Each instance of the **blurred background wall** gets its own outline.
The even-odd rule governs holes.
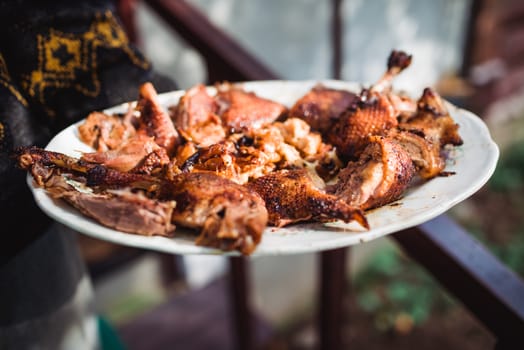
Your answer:
[[[396,1],[378,0],[369,1],[353,0],[343,2],[341,10],[343,21],[343,79],[361,82],[373,82],[384,72],[386,59],[392,49],[401,49],[413,54],[414,60],[408,72],[400,77],[396,83],[396,87],[417,93],[424,87],[434,84],[444,75],[456,73],[460,69],[470,0],[400,0]],[[284,79],[330,79],[332,62],[330,33],[331,1],[302,0],[290,1],[268,0],[189,0],[215,23],[238,41]],[[138,22],[142,46],[157,68],[179,82],[181,87],[185,88],[205,79],[204,66],[196,53],[174,37],[168,28],[144,5],[139,5]]]

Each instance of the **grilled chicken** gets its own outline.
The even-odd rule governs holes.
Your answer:
[[[73,158],[60,153],[47,151],[35,147],[23,148],[18,151],[18,162],[21,167],[31,172],[37,183],[58,197],[62,197],[79,208],[82,212],[111,227],[125,227],[128,232],[154,234],[158,234],[140,227],[133,227],[131,223],[144,222],[150,219],[151,214],[146,210],[151,206],[150,199],[165,204],[160,206],[171,214],[170,221],[185,227],[199,230],[200,234],[196,240],[197,244],[227,250],[237,250],[244,254],[250,254],[260,241],[262,233],[267,224],[267,211],[261,198],[254,192],[245,187],[211,173],[184,173],[174,176],[172,180],[163,179],[145,175],[122,172]],[[93,198],[87,198],[88,193],[80,194],[65,193],[63,182],[57,181],[55,177],[63,173],[68,173],[97,191]],[[144,200],[135,210],[132,215],[145,215],[142,219],[135,217],[125,224],[115,220],[115,212],[130,212],[126,205],[136,205],[139,200]],[[121,207],[115,204],[115,209],[104,212],[103,207],[97,207],[103,203],[103,198],[117,202],[122,199]],[[142,196],[108,191],[108,189],[120,189],[134,192],[144,192]]]
[[[154,140],[160,147],[164,148],[170,156],[180,142],[180,138],[168,113],[164,111],[158,100],[157,92],[156,91],[151,83],[146,83],[141,85],[139,91],[139,97],[136,108],[140,113],[140,125],[138,131],[154,138]]]
[[[405,69],[410,66],[412,60],[412,56],[402,51],[393,50],[390,54],[387,61],[387,70],[379,80],[370,89],[372,93],[382,94],[391,92],[392,85],[393,79]]]
[[[102,152],[118,148],[121,144],[134,137],[136,133],[136,131],[131,121],[132,115],[128,114],[123,118],[116,115],[110,115],[99,112],[91,112],[84,122],[78,127],[79,137],[81,141],[98,151]]]
[[[31,172],[36,183],[43,188],[54,198],[63,199],[85,215],[94,219],[106,226],[125,232],[149,236],[155,235],[172,236],[175,228],[172,222],[172,215],[175,204],[172,200],[164,201],[158,201],[147,197],[141,192],[133,192],[128,190],[114,191],[107,191],[85,186],[88,182],[87,177],[91,173],[98,173],[101,166],[89,163],[66,156],[60,153],[46,151],[35,147],[18,149],[18,160],[21,167]],[[156,180],[140,181],[146,179],[141,176],[108,170],[104,173],[106,178],[120,179],[117,187],[124,187],[136,183],[151,184]],[[72,179],[76,179],[76,188],[72,184]],[[116,176],[116,174],[126,174],[121,177]],[[67,182],[65,176],[71,180]],[[108,175],[109,171],[113,175]]]
[[[161,147],[150,137],[143,134],[139,134],[134,138],[123,144],[120,148],[103,152],[84,153],[82,159],[89,162],[102,164],[110,168],[125,172],[129,171],[136,172],[149,173],[153,172],[155,168],[160,168],[164,165],[169,163],[170,161],[165,149]]]
[[[175,201],[158,201],[147,197],[141,192],[135,193],[127,190],[117,191],[105,191],[101,193],[89,193],[81,192],[70,186],[69,190],[58,182],[64,182],[64,178],[60,175],[54,175],[46,184],[47,191],[55,198],[64,200],[76,208],[85,215],[94,219],[106,226],[120,231],[148,236],[158,235],[172,237],[176,226],[172,222],[173,209],[175,206]]]
[[[210,247],[215,247],[226,251],[237,250],[246,255],[252,253],[261,239],[262,233],[267,224],[268,214],[263,201],[256,193],[243,186],[212,173],[199,172],[195,173],[184,173],[176,176],[171,183],[170,197],[176,201],[177,205],[173,214],[173,221],[182,226],[198,229],[200,233],[196,240],[197,244]]]
[[[217,114],[218,110],[218,105],[214,98],[209,95],[204,85],[200,84],[191,88],[184,94],[175,108],[170,109],[173,120],[178,130],[185,139],[194,143],[200,146],[206,147],[219,142],[225,138],[226,134],[220,118]]]
[[[302,119],[308,123],[312,129],[319,132],[323,135],[331,130],[341,114],[348,109],[351,105],[359,100],[357,95],[348,91],[330,88],[320,85],[316,85],[305,95],[295,102],[289,113],[289,117]]]
[[[340,171],[337,183],[329,188],[329,192],[342,199],[351,206],[365,210],[388,204],[398,199],[408,187],[415,172],[414,166],[408,153],[394,139],[378,136],[370,136],[368,144],[357,161],[349,162],[346,168]]]
[[[283,113],[287,111],[286,107],[279,103],[265,99],[255,95],[254,93],[245,91],[227,84],[219,85],[216,99],[220,106],[219,111],[224,126],[231,132],[238,132],[257,128],[271,123],[279,118]]]
[[[413,129],[417,130],[423,134],[432,142],[438,144],[441,148],[447,145],[453,145],[457,146],[463,143],[458,131],[459,126],[454,121],[450,115],[444,102],[438,93],[429,88],[425,88],[423,93],[417,104],[417,112],[410,117],[401,120],[401,127],[408,129]]]
[[[417,174],[423,179],[427,180],[439,175],[445,169],[445,162],[441,155],[440,147],[439,143],[433,142],[427,138],[422,133],[415,130],[391,129],[386,136],[393,139],[400,144],[409,155],[416,169]]]
[[[311,221],[328,222],[338,220],[349,222],[355,220],[364,227],[369,228],[367,221],[362,211],[347,204],[342,200],[321,190],[306,169],[281,170],[253,180],[247,186],[258,193],[264,199],[269,215],[269,224],[279,227],[302,221]],[[323,181],[318,178],[319,183]]]
[[[327,140],[336,146],[338,155],[345,159],[357,159],[365,147],[369,136],[377,135],[382,136],[390,129],[398,125],[397,117],[402,114],[414,112],[416,108],[415,104],[407,98],[403,98],[396,94],[392,93],[392,81],[397,75],[411,64],[411,56],[401,51],[392,51],[387,61],[387,70],[377,83],[367,90],[363,90],[358,99],[338,120],[325,136]]]
[[[338,155],[344,159],[357,159],[368,143],[369,136],[376,135],[383,135],[388,130],[397,126],[398,124],[395,110],[385,95],[376,95],[369,99],[360,101],[355,109],[350,109],[342,115],[327,136],[328,141],[336,147]]]
[[[196,244],[250,255],[259,243],[266,225],[282,226],[305,221],[355,221],[365,228],[370,228],[363,211],[390,203],[400,198],[416,176],[428,180],[444,172],[447,145],[462,145],[457,125],[450,116],[443,100],[432,89],[426,89],[417,102],[392,90],[394,77],[411,64],[411,56],[401,51],[393,51],[388,59],[387,70],[375,84],[357,94],[318,85],[297,101],[289,111],[282,104],[262,98],[237,86],[226,84],[218,85],[216,96],[209,95],[206,87],[198,85],[186,91],[176,106],[165,112],[152,85],[147,83],[140,87],[138,103],[124,117],[93,112],[79,128],[80,139],[97,151],[85,154],[79,159],[33,147],[19,149],[17,156],[19,165],[30,172],[38,185],[46,189],[54,198],[61,198],[104,225],[121,231],[147,235],[172,235],[176,225],[199,231]]]

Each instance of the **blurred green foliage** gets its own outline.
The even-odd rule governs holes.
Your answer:
[[[510,147],[508,149],[501,157],[498,166],[488,184],[490,189],[497,191],[508,193],[524,189],[524,141],[516,143]]]
[[[411,263],[394,245],[388,245],[374,254],[369,262],[363,270],[354,277],[353,286],[356,293],[357,303],[359,307],[373,315],[375,327],[381,331],[395,330],[399,320],[408,317],[414,325],[424,322],[436,308],[441,311],[448,309],[453,303],[438,286],[431,276],[416,264]]]

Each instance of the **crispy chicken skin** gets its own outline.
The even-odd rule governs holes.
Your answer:
[[[234,87],[228,84],[219,85],[216,99],[220,106],[219,111],[223,124],[229,131],[238,132],[246,130],[255,129],[273,122],[287,111],[286,107],[279,103],[262,98],[251,92],[244,91],[240,88]]]
[[[257,193],[243,186],[212,173],[199,172],[180,174],[170,183],[171,189],[170,197],[177,202],[173,215],[173,221],[182,226],[199,229],[200,233],[196,240],[197,244],[210,247],[215,247],[226,251],[237,250],[246,255],[251,254],[260,241],[268,219],[268,214],[263,201]]]
[[[392,93],[392,81],[397,75],[411,64],[411,56],[402,51],[392,51],[388,59],[386,72],[369,90],[363,90],[358,99],[339,119],[327,133],[324,137],[337,148],[337,152],[340,157],[346,159],[357,159],[367,144],[368,137],[373,135],[384,136],[389,129],[394,128],[398,125],[397,117],[403,113],[409,113],[415,111],[415,106],[409,99],[401,97]]]
[[[413,115],[401,121],[401,126],[407,129],[415,129],[421,132],[432,142],[439,144],[441,148],[446,145],[462,145],[463,141],[458,132],[459,127],[450,116],[446,106],[439,94],[430,88],[426,88],[417,103],[417,112]]]
[[[330,88],[321,85],[317,85],[297,101],[295,103],[289,111],[289,117],[302,119],[309,124],[312,129],[323,134],[330,131],[334,124],[342,113],[348,109],[351,105],[359,100],[358,96],[354,93],[348,91]]]
[[[140,113],[140,123],[138,131],[154,138],[155,142],[161,147],[165,149],[170,156],[180,142],[180,138],[170,117],[160,104],[158,100],[158,96],[156,91],[151,83],[145,83],[139,87],[139,97],[136,108]]]
[[[226,134],[220,118],[217,114],[218,110],[218,105],[214,98],[209,95],[205,86],[200,83],[186,91],[175,108],[170,109],[173,120],[178,130],[185,139],[194,143],[200,146],[206,147],[219,142],[225,138]]]
[[[387,137],[394,139],[400,145],[404,148],[410,157],[416,169],[417,174],[424,180],[428,180],[440,174],[445,169],[445,160],[441,157],[440,144],[433,142],[416,130],[405,130],[398,128],[400,129],[392,129],[387,133]]]
[[[342,199],[351,206],[365,210],[381,206],[392,202],[398,199],[408,187],[415,172],[413,164],[409,155],[394,139],[378,136],[369,137],[369,143],[357,161],[350,162],[339,174],[339,181],[327,191]]]
[[[361,100],[355,109],[350,109],[342,115],[327,136],[328,141],[337,148],[337,154],[344,159],[356,159],[364,149],[368,142],[368,137],[372,135],[384,135],[388,129],[395,128],[398,124],[395,110],[387,97],[383,95],[373,95],[373,97],[367,100]]]
[[[269,215],[269,224],[279,227],[302,221],[312,221],[327,222],[341,220],[345,222],[356,221],[365,228],[369,228],[367,221],[362,211],[353,207],[336,197],[326,193],[317,186],[305,168],[295,170],[285,170],[277,171],[259,178],[249,183],[247,187],[255,191],[264,199]]]

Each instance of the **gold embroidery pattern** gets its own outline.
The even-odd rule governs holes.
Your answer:
[[[11,82],[11,78],[8,72],[7,67],[5,60],[1,54],[0,55],[0,84],[7,88],[17,99],[19,102],[25,106],[29,105],[28,104],[27,100],[23,97],[19,91],[13,86]],[[0,132],[0,136],[4,135]],[[1,132],[4,129],[0,129]]]
[[[144,69],[149,69],[149,62],[140,57],[131,49],[127,36],[111,13],[108,11],[103,14],[97,14],[94,21],[86,32],[79,34],[64,33],[51,28],[48,35],[37,35],[38,63],[38,68],[23,78],[22,86],[30,96],[38,100],[50,116],[54,116],[55,112],[46,105],[45,90],[51,88],[59,89],[72,88],[86,96],[95,97],[100,93],[100,83],[97,71],[97,62],[98,48],[121,49],[134,64]],[[89,79],[83,79],[81,84],[77,81],[79,76],[85,76]]]

